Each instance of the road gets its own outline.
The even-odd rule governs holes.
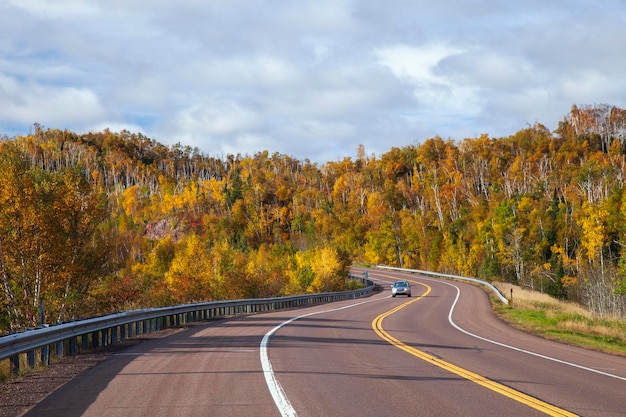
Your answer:
[[[369,277],[383,284],[385,291],[363,299],[213,321],[177,333],[171,336],[142,343],[114,356],[73,379],[29,411],[26,416],[169,416],[377,416],[536,416],[543,415],[626,416],[626,358],[573,347],[531,336],[508,326],[492,314],[487,293],[475,285],[372,269]],[[408,279],[412,284],[413,297],[390,297],[389,284],[397,279]]]

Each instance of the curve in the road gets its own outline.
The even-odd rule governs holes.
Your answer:
[[[279,329],[299,319],[314,315],[337,311],[354,307],[371,302],[379,301],[381,299],[374,299],[337,308],[316,312],[306,314],[295,317],[278,325],[265,334],[260,345],[260,359],[267,386],[271,393],[273,399],[282,417],[296,417],[297,413],[291,404],[275,375],[269,358],[268,347],[271,336]]]
[[[498,393],[552,416],[575,416],[577,415],[552,405],[484,377],[435,357],[420,350],[406,344],[395,338],[385,331],[382,325],[383,320],[401,309],[413,303],[420,301],[431,292],[431,287],[426,284],[415,281],[414,282],[425,287],[426,291],[417,298],[394,308],[376,317],[372,323],[372,327],[377,334],[384,340],[396,347],[427,362]]]
[[[455,299],[449,312],[448,319],[449,323],[456,329],[465,334],[480,340],[496,345],[513,350],[534,356],[544,359],[584,370],[620,380],[626,381],[626,377],[624,377],[584,366],[570,362],[564,361],[559,359],[509,345],[486,338],[480,336],[470,332],[462,328],[455,323],[452,318],[452,314],[460,296],[460,289],[455,285],[445,282],[441,282],[447,285],[454,287],[457,292]]]

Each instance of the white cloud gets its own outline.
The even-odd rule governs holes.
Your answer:
[[[398,45],[379,50],[375,54],[380,64],[386,67],[402,82],[412,89],[415,100],[415,108],[413,112],[408,108],[409,118],[426,120],[436,125],[452,125],[455,118],[462,118],[475,117],[479,112],[482,105],[480,95],[480,84],[463,83],[455,79],[455,74],[444,70],[443,63],[447,60],[463,54],[464,50],[460,48],[441,45],[431,45],[416,47],[404,45]],[[465,130],[461,129],[456,132]]]
[[[205,60],[193,60],[186,64],[181,64],[183,77],[191,83],[196,83],[201,86],[224,89],[229,88],[259,87],[266,88],[292,83],[299,76],[298,71],[291,63],[274,56],[263,55],[261,56],[211,57]]]
[[[218,99],[208,100],[180,109],[174,117],[162,124],[158,124],[155,128],[158,136],[164,136],[159,140],[170,145],[177,142],[202,149],[207,152],[213,154],[242,153],[250,152],[247,146],[254,143],[248,140],[242,142],[242,138],[262,136],[254,131],[258,129],[262,129],[263,121],[251,110],[234,101]],[[239,148],[238,152],[230,152],[234,148]]]
[[[0,75],[0,106],[3,110],[0,116],[0,122],[22,123],[28,125],[37,122],[50,127],[62,127],[74,124],[83,125],[108,114],[99,102],[98,98],[94,92],[86,88],[43,85],[34,83],[22,82],[10,77]]]
[[[572,0],[567,6],[538,0],[523,2],[444,0],[435,3],[424,0],[389,0],[383,3],[348,0],[287,1],[279,2],[236,0],[132,0],[6,0],[0,2],[0,133],[27,132],[33,122],[80,132],[101,127],[143,132],[162,142],[195,146],[207,152],[253,153],[268,149],[322,162],[353,155],[359,142],[370,152],[382,153],[392,147],[413,144],[434,135],[461,139],[485,132],[493,136],[508,135],[536,121],[554,129],[573,104],[608,103],[626,108],[626,82],[622,74],[626,58],[619,48],[626,40],[626,7],[622,0],[599,2]]]
[[[7,3],[18,9],[22,9],[35,16],[46,19],[55,18],[61,18],[65,19],[82,17],[86,15],[92,15],[98,13],[99,9],[94,2],[79,0],[57,0],[53,1],[43,0],[30,0],[26,1],[20,0],[6,0]]]
[[[185,131],[190,131],[211,136],[216,135],[220,136],[234,134],[252,129],[260,125],[260,120],[253,112],[232,101],[216,101],[209,103],[199,104],[183,110],[176,116],[177,123],[177,127]]]
[[[375,54],[381,64],[387,67],[399,78],[406,78],[411,82],[418,85],[426,84],[439,83],[448,84],[447,79],[436,72],[437,65],[446,58],[461,53],[462,49],[440,45],[434,45],[415,47],[407,45],[395,45],[390,47],[382,48],[376,51]]]
[[[128,123],[122,123],[115,121],[108,122],[104,121],[85,128],[84,131],[87,132],[99,132],[103,131],[107,129],[112,132],[116,132],[127,131],[133,133],[145,133],[145,129],[141,126],[136,124]]]
[[[585,70],[564,78],[559,83],[563,93],[572,98],[577,98],[587,104],[603,103],[610,98],[619,99],[619,97],[615,97],[615,92],[619,91],[623,92],[626,85],[623,80],[616,80],[608,77],[600,72],[591,70]]]

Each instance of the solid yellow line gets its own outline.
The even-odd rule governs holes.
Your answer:
[[[514,400],[529,406],[551,416],[577,416],[577,415],[557,407],[501,384],[442,360],[417,349],[407,345],[392,336],[383,329],[382,322],[385,318],[405,307],[424,298],[431,292],[432,288],[424,283],[418,282],[416,283],[426,287],[426,292],[415,299],[399,306],[380,315],[373,320],[372,327],[377,334],[383,339],[392,345],[411,354],[425,361],[496,392]]]

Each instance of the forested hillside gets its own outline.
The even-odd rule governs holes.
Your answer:
[[[609,105],[573,107],[553,133],[538,123],[508,137],[492,138],[487,135],[460,141],[432,138],[414,146],[395,148],[380,156],[368,155],[361,145],[355,157],[319,165],[280,154],[230,155],[223,159],[206,156],[195,149],[178,145],[168,147],[139,134],[104,132],[81,134],[34,126],[33,134],[0,140],[0,278],[2,286],[0,333],[38,325],[41,305],[46,324],[130,309],[209,300],[273,296],[344,289],[347,267],[356,262],[392,265],[512,282],[586,304],[600,315],[626,314],[626,257],[622,258],[626,227],[626,111]]]

